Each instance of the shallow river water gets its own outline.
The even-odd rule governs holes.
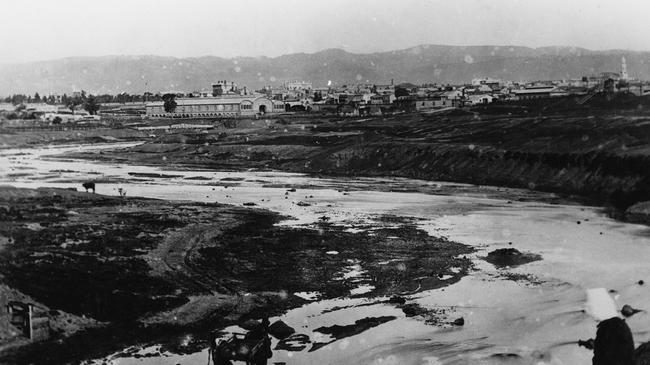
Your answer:
[[[23,187],[80,187],[80,182],[91,178],[105,182],[97,185],[97,194],[117,195],[120,187],[130,196],[236,204],[252,202],[258,206],[293,217],[280,224],[309,226],[325,214],[333,222],[354,229],[381,224],[375,219],[386,214],[416,218],[419,227],[435,236],[441,236],[476,247],[478,251],[473,255],[475,270],[455,284],[441,289],[420,292],[408,297],[428,308],[447,308],[451,319],[463,316],[466,325],[451,327],[433,326],[416,317],[407,318],[401,310],[372,296],[372,286],[361,284],[356,292],[370,296],[319,300],[318,293],[294,293],[313,301],[279,317],[299,332],[328,343],[328,337],[313,331],[320,326],[349,325],[364,317],[394,316],[398,318],[357,335],[339,340],[312,352],[275,350],[269,363],[314,364],[591,364],[591,352],[577,346],[574,341],[595,337],[596,321],[584,312],[587,289],[600,287],[617,290],[611,295],[620,309],[625,303],[641,309],[650,309],[650,289],[635,283],[641,280],[650,281],[650,241],[647,227],[613,221],[596,207],[511,201],[507,197],[524,193],[516,190],[404,179],[358,178],[316,178],[305,175],[280,172],[242,172],[182,171],[151,167],[59,159],[44,156],[95,149],[126,147],[133,144],[63,146],[25,150],[0,150],[0,183]],[[159,352],[159,345],[126,350],[131,356],[115,355],[101,360],[117,364],[206,364],[207,351],[184,355]],[[505,246],[540,254],[544,259],[514,268],[498,269],[482,259],[488,252]],[[637,343],[650,340],[650,316],[643,311],[627,320]],[[363,268],[350,261],[349,269],[341,275],[363,275]],[[388,185],[395,190],[415,192],[391,192],[384,188]],[[240,328],[232,327],[225,331],[241,332]],[[156,178],[142,173],[165,174]],[[525,280],[512,280],[513,274]],[[297,189],[287,194],[287,188]]]

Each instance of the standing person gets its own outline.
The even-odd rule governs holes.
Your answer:
[[[634,343],[632,334],[628,326],[624,320],[618,317],[614,317],[603,321],[598,324],[596,338],[594,342],[594,355],[592,361],[592,365],[634,365]]]

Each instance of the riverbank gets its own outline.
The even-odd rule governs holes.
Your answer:
[[[178,202],[129,197],[113,197],[61,189],[24,189],[0,187],[0,272],[5,300],[31,301],[37,305],[39,315],[51,324],[50,339],[43,342],[5,349],[0,356],[0,361],[10,363],[63,363],[106,354],[134,344],[165,343],[167,348],[181,353],[206,346],[207,333],[213,329],[266,315],[273,315],[306,302],[297,292],[316,292],[323,299],[341,297],[383,297],[407,291],[427,290],[452,284],[467,273],[471,262],[461,256],[472,251],[468,246],[430,236],[417,228],[412,220],[386,216],[387,225],[372,232],[351,232],[323,221],[314,228],[294,228],[276,225],[283,217],[269,211],[211,203]],[[352,262],[364,267],[363,277],[344,275]],[[194,340],[189,343],[178,340],[192,332]],[[357,290],[360,286],[373,288],[372,293]]]
[[[88,129],[78,129],[62,126],[60,130],[36,129],[26,131],[9,128],[4,128],[0,129],[0,150],[11,148],[30,148],[50,145],[112,143],[119,142],[144,141],[150,139],[149,133],[128,128],[114,128],[104,127]]]
[[[388,176],[521,188],[556,193],[571,200],[607,206],[621,218],[633,204],[650,200],[650,175],[646,167],[650,161],[650,113],[644,107],[623,106],[616,108],[552,110],[516,108],[481,108],[470,112],[458,110],[432,115],[404,115],[359,119],[307,119],[302,121],[262,120],[245,128],[216,130],[211,133],[177,133],[160,135],[148,143],[122,151],[69,155],[73,157],[135,164],[181,168],[221,170],[271,169],[330,176]],[[634,212],[634,220],[650,221]]]

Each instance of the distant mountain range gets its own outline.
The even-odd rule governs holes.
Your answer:
[[[642,52],[618,50],[596,51],[572,47],[553,47],[533,48],[514,46],[467,46],[422,45],[416,47],[388,52],[357,54],[337,49],[330,49],[311,54],[299,53],[270,58],[258,57],[223,58],[212,56],[185,58],[150,56],[125,56],[73,57],[54,60],[0,66],[0,95],[19,93],[70,93],[75,90],[85,90],[91,93],[136,93],[175,90],[187,91],[198,90],[210,90],[212,82],[220,80],[234,81],[241,86],[256,88],[266,85],[278,85],[285,81],[298,80],[312,81],[315,87],[352,83],[388,83],[394,78],[395,83],[406,82],[417,84],[428,82],[445,83],[468,83],[472,78],[485,76],[515,81],[577,78],[606,71],[620,72],[622,55],[626,58],[629,76],[650,80],[650,52]]]

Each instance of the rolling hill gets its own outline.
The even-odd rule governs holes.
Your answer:
[[[251,57],[223,58],[212,56],[189,58],[162,57],[149,55],[131,56],[75,57],[19,64],[0,65],[0,95],[19,93],[64,93],[82,89],[92,93],[140,93],[147,91],[186,90],[208,90],[212,82],[218,80],[236,81],[241,86],[256,88],[266,85],[277,85],[288,80],[311,80],[315,86],[325,86],[330,81],[335,85],[363,82],[375,83],[408,82],[419,84],[427,82],[448,83],[468,82],[475,77],[488,76],[512,81],[574,78],[606,71],[619,72],[622,55],[626,57],[630,76],[650,80],[650,52],[642,52],[618,50],[596,51],[572,47],[553,47],[533,48],[513,46],[468,46],[423,45],[402,50],[367,54],[356,54],[337,49],[330,49],[311,54],[298,53],[274,57]]]

